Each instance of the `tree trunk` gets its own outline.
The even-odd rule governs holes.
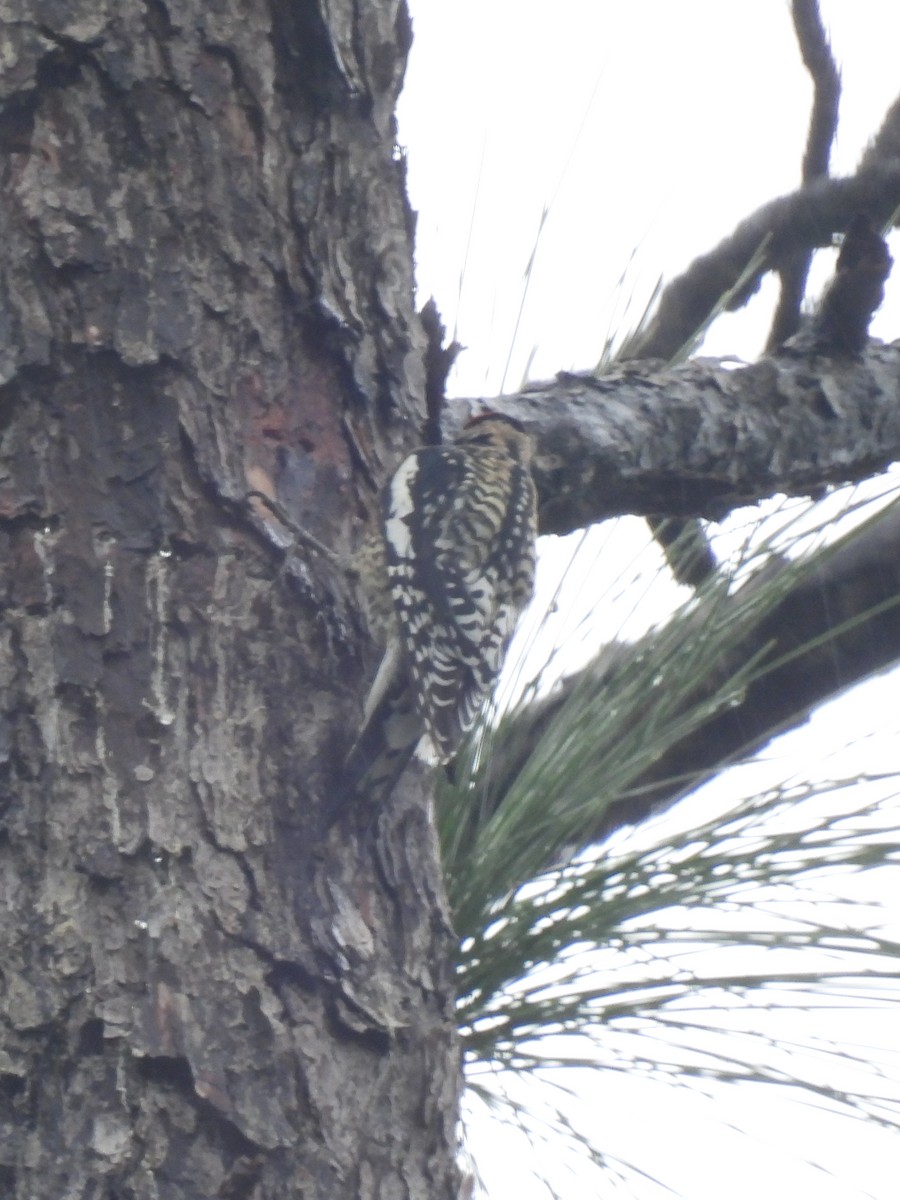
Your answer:
[[[0,1194],[14,1198],[454,1197],[458,1059],[454,1036],[450,938],[424,781],[413,773],[383,813],[344,811],[336,782],[373,664],[344,579],[323,560],[289,548],[275,518],[244,500],[253,489],[278,497],[299,524],[342,553],[353,547],[375,490],[420,421],[423,339],[412,305],[411,225],[392,119],[410,34],[402,1],[363,6],[302,0],[260,4],[120,0],[119,4],[7,4],[0,123],[4,173],[0,345],[0,826]]]

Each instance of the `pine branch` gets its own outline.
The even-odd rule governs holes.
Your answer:
[[[536,468],[543,534],[563,534],[620,514],[721,517],[733,509],[779,493],[791,496],[815,495],[824,486],[869,478],[900,458],[900,344],[871,344],[859,358],[836,358],[798,351],[769,356],[743,369],[731,370],[716,362],[695,360],[667,371],[650,364],[629,364],[601,376],[564,374],[549,382],[530,385],[522,393],[491,399],[492,408],[523,420],[540,443]],[[465,420],[472,403],[451,401],[444,418],[446,437]]]
[[[732,762],[756,752],[775,735],[805,722],[814,708],[854,684],[900,660],[900,506],[895,505],[863,530],[848,535],[807,574],[800,576],[749,634],[737,639],[692,700],[698,704],[753,660],[758,663],[749,682],[741,688],[740,702],[720,710],[657,757],[631,787],[626,799],[611,804],[600,823],[584,830],[584,844],[593,843],[623,825],[633,824],[669,805]],[[578,689],[615,694],[613,679],[624,661],[653,653],[651,634],[647,646],[612,643],[587,670],[568,678],[556,692],[513,715],[516,725],[494,750],[491,765],[490,793],[497,798],[505,794],[540,738]],[[776,562],[744,587],[758,590],[778,585],[778,576],[797,569],[795,565]],[[746,605],[747,593],[740,588],[732,603]],[[695,617],[701,625],[706,619],[702,604]],[[486,806],[491,809],[496,801],[487,798]]]

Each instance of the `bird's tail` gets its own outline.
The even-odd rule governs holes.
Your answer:
[[[380,804],[390,795],[413,755],[423,733],[423,724],[415,706],[411,686],[403,679],[398,679],[385,692],[368,716],[362,729],[349,753],[344,766],[342,791],[345,796]]]

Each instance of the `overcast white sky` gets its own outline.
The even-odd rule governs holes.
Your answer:
[[[468,347],[451,382],[456,394],[489,395],[518,387],[529,361],[532,378],[595,365],[609,331],[628,328],[625,304],[633,293],[635,320],[661,273],[668,279],[759,205],[797,185],[812,90],[796,50],[785,0],[412,0],[415,42],[400,111],[402,143],[408,148],[410,192],[418,214],[418,265],[421,300],[434,293],[455,337]],[[753,1134],[755,1141],[715,1123],[680,1096],[676,1107],[638,1081],[584,1081],[585,1103],[616,1152],[644,1162],[689,1200],[816,1197],[820,1200],[892,1199],[900,1193],[900,1142],[865,1126],[770,1100],[737,1106],[719,1115]],[[841,130],[832,165],[835,173],[850,170],[900,88],[900,5],[894,0],[826,0],[822,4],[844,80]],[[864,762],[896,770],[900,728],[896,676],[875,681],[815,720],[787,750],[802,765],[870,732],[872,705],[893,719],[865,743]],[[495,1126],[479,1122],[475,1139],[492,1200],[534,1200],[547,1194],[527,1181],[530,1165]],[[719,321],[702,352],[754,358],[765,335],[770,310],[763,297],[746,313]],[[900,337],[900,279],[894,281],[872,332],[889,339]],[[525,272],[547,207],[531,281],[522,306]],[[585,604],[595,604],[598,587],[582,577],[575,589]],[[573,1178],[566,1197],[597,1195],[595,1188]],[[801,1165],[803,1155],[826,1162],[834,1177]],[[650,1197],[660,1194],[649,1185],[644,1192],[609,1189],[608,1196]],[[885,1028],[873,1045],[900,1044],[898,1031]],[[600,538],[640,538],[628,528]],[[667,595],[657,580],[654,598]]]
[[[811,90],[794,45],[787,0],[628,0],[556,0],[413,0],[415,42],[401,108],[401,136],[410,153],[410,188],[418,216],[419,281],[423,297],[434,292],[466,347],[455,382],[460,392],[496,392],[515,324],[524,274],[545,205],[551,204],[506,386],[516,387],[532,348],[538,347],[532,377],[595,363],[608,327],[622,321],[618,281],[627,271],[628,285],[646,297],[660,272],[670,276],[732,229],[742,215],[797,184]],[[891,0],[834,0],[824,5],[845,79],[841,129],[833,169],[850,170],[894,95],[900,46],[900,7]],[[764,321],[761,315],[744,334],[724,326],[714,343],[737,354],[755,352]]]

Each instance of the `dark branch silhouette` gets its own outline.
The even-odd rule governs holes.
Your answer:
[[[871,319],[883,300],[885,283],[893,262],[886,244],[864,216],[858,216],[852,223],[843,242],[836,266],[835,276],[824,296],[811,326],[810,335],[816,351],[828,354],[860,355],[866,347]]]
[[[830,154],[838,124],[840,92],[840,77],[820,14],[818,0],[792,0],[792,15],[803,62],[812,78],[814,91],[806,149],[803,160],[801,178],[804,185],[828,176]],[[767,349],[774,349],[798,331],[801,321],[801,313],[812,256],[811,248],[805,247],[797,250],[780,270],[780,296],[767,343]]]
[[[722,297],[736,286],[757,254],[760,260],[726,307],[731,311],[742,307],[756,291],[764,274],[785,265],[797,249],[829,246],[836,231],[846,230],[857,213],[867,214],[874,225],[880,228],[893,219],[900,203],[900,157],[885,161],[867,156],[864,167],[851,177],[819,180],[762,206],[710,252],[697,258],[680,277],[672,281],[664,291],[657,312],[631,356],[669,359],[692,338],[714,312]]]

